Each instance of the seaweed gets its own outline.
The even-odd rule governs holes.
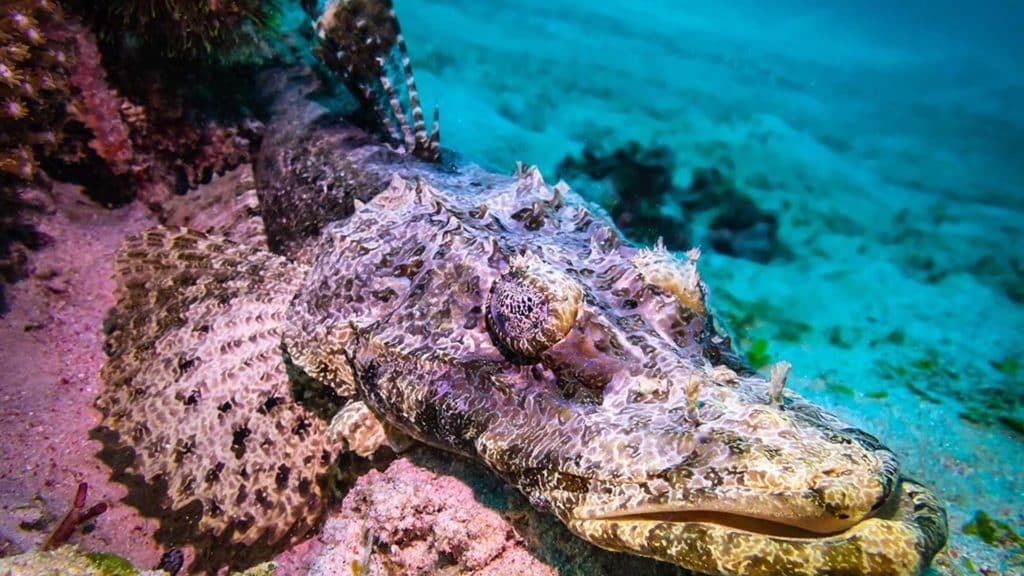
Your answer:
[[[1024,419],[1017,417],[1006,415],[997,415],[995,420],[1007,428],[1020,435],[1024,436]]]
[[[796,343],[800,342],[805,334],[812,330],[812,326],[805,322],[782,317],[777,319],[774,323],[775,327],[775,336],[778,340],[790,343]]]
[[[684,250],[691,247],[691,233],[686,223],[662,214],[662,206],[668,202],[674,190],[672,177],[675,167],[671,152],[663,146],[645,147],[636,142],[629,142],[624,146],[607,153],[587,143],[579,158],[567,156],[557,165],[556,175],[566,180],[585,196],[603,206],[615,222],[630,238],[645,243],[652,243],[661,237],[666,247],[672,250]]]
[[[103,576],[135,576],[140,573],[131,563],[122,557],[112,553],[102,552],[88,552],[84,554],[90,565],[98,571]]]
[[[767,263],[777,256],[788,254],[778,237],[779,222],[777,216],[760,208],[750,196],[740,191],[732,179],[716,167],[694,169],[688,188],[683,193],[683,210],[694,211],[705,210],[713,214],[707,233],[707,239],[713,249],[720,253],[743,258],[760,263]]]
[[[1018,534],[1010,524],[1001,520],[994,519],[984,511],[977,511],[973,519],[962,527],[962,532],[967,535],[976,536],[988,545],[1006,548],[1024,548],[1024,537]]]
[[[767,336],[770,340],[791,343],[799,343],[807,333],[814,328],[806,322],[791,319],[783,307],[768,299],[742,300],[722,289],[715,292],[716,301],[725,304],[719,307],[729,330],[739,335],[749,335],[755,329],[771,330]],[[741,336],[739,340],[741,345],[750,346],[752,342]]]
[[[691,236],[699,235],[691,230],[699,214],[707,214],[709,223],[700,234],[705,242],[716,252],[765,264],[778,256],[790,253],[778,238],[779,223],[777,216],[760,208],[752,198],[739,190],[733,180],[717,167],[698,168],[693,171],[690,184],[684,189],[673,185],[674,159],[670,151],[663,146],[644,146],[632,141],[608,153],[587,143],[579,157],[567,156],[557,166],[556,173],[585,196],[603,206],[618,226],[632,239],[644,243],[652,243],[660,237],[670,250],[684,250],[691,246]]]
[[[900,329],[895,329],[886,334],[886,335],[881,341],[885,343],[900,346],[898,345],[903,345],[906,341],[906,335],[904,331]]]
[[[834,393],[854,397],[855,393],[854,389],[847,385],[841,383],[828,381],[826,383],[826,389]]]
[[[849,337],[845,335],[841,326],[833,326],[828,333],[828,339],[830,343],[837,348],[848,349],[852,348],[853,342]]]
[[[921,355],[900,363],[881,361],[876,365],[876,371],[882,379],[900,384],[926,402],[936,404],[952,401],[958,403],[958,418],[970,424],[983,427],[999,426],[1012,433],[1013,438],[1024,439],[1024,419],[1020,416],[1024,405],[1024,394],[1020,385],[1015,356],[988,362],[992,372],[984,370],[951,357],[944,357],[935,349],[927,349]]]
[[[910,391],[923,400],[929,403],[938,405],[942,403],[941,399],[931,394],[926,390],[917,385],[912,382],[906,382],[906,386]]]
[[[1015,377],[1020,373],[1021,363],[1017,356],[1008,356],[998,360],[990,360],[989,363],[995,370],[1008,377]]]
[[[744,356],[749,366],[754,370],[758,370],[766,366],[771,363],[771,357],[768,352],[769,343],[765,338],[760,338],[753,341],[746,351]]]

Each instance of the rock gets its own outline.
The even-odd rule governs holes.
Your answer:
[[[665,214],[663,208],[674,190],[672,179],[674,164],[670,151],[662,146],[644,147],[635,142],[631,142],[607,154],[591,147],[585,148],[579,158],[568,156],[557,166],[557,177],[564,178],[578,193],[606,208],[615,222],[632,240],[651,245],[661,236],[666,247],[672,250],[684,250],[691,247],[690,235],[686,223]]]
[[[775,215],[761,209],[750,196],[740,191],[731,178],[715,167],[695,169],[682,201],[684,209],[691,212],[706,211],[713,213],[706,235],[710,247],[717,252],[762,263],[766,263],[785,251],[778,238],[778,219]]]

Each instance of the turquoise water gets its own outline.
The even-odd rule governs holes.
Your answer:
[[[440,104],[444,144],[496,169],[509,171],[516,160],[537,164],[552,182],[562,161],[592,146],[609,153],[630,141],[669,150],[673,185],[661,199],[660,212],[685,221],[684,197],[695,169],[715,167],[732,179],[737,189],[779,220],[778,239],[788,253],[764,263],[711,250],[705,213],[693,211],[692,242],[705,248],[702,271],[715,308],[739,337],[739,346],[763,360],[792,360],[797,390],[875,434],[897,451],[908,474],[934,486],[950,506],[951,546],[936,571],[971,574],[978,567],[1018,574],[1022,569],[1022,549],[1009,538],[990,547],[970,532],[979,511],[1021,530],[1024,525],[1024,390],[1020,365],[1024,352],[1024,253],[1019,246],[1024,226],[1024,58],[1024,10],[1019,3],[909,2],[772,3],[746,2],[646,2],[633,4],[574,1],[460,2],[403,0],[397,3],[426,105]]]

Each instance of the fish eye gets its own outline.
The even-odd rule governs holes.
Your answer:
[[[582,292],[577,283],[567,276],[544,264],[534,257],[518,257],[506,272],[496,279],[492,285],[488,301],[486,323],[492,338],[498,346],[520,359],[535,360],[546,350],[564,338],[570,331],[575,321],[582,296]]]

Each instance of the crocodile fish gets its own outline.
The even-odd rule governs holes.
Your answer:
[[[320,525],[342,462],[418,442],[474,459],[520,490],[536,508],[551,512],[578,536],[600,547],[664,560],[705,574],[921,574],[947,539],[946,511],[930,490],[902,475],[896,456],[871,435],[841,421],[784,386],[789,365],[779,363],[767,378],[746,368],[714,320],[697,264],[700,252],[677,253],[630,244],[607,217],[563,183],[548,185],[534,166],[503,176],[440,153],[435,131],[426,135],[405,48],[388,2],[332,3],[319,19],[321,43],[380,120],[375,137],[296,95],[279,106],[255,163],[258,211],[266,235],[239,241],[190,229],[158,227],[127,239],[116,257],[117,300],[107,325],[105,387],[97,403],[104,417],[94,434],[104,442],[103,457],[131,490],[127,501],[159,519],[164,541],[206,548],[232,564],[310,537]],[[330,19],[352,33],[375,39],[377,69],[359,71],[359,58],[338,45]],[[401,60],[407,86],[379,82],[383,51]],[[372,104],[400,100],[400,109]]]

